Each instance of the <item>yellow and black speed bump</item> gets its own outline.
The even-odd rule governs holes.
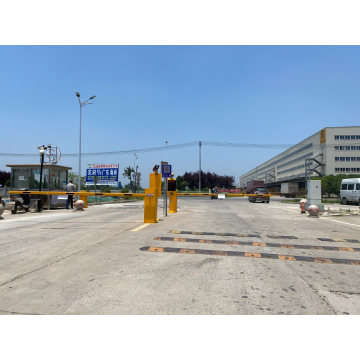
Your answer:
[[[208,235],[223,236],[244,237],[260,237],[260,234],[256,234],[236,233],[226,233],[206,232],[201,232],[187,231],[171,230],[170,233],[177,234],[181,234],[202,235]],[[279,235],[265,235],[270,238],[283,239],[299,239],[295,236]]]
[[[356,252],[360,252],[360,248],[341,247],[323,246],[306,245],[290,244],[271,243],[261,242],[251,242],[231,240],[226,241],[222,240],[213,240],[205,239],[187,238],[165,237],[155,237],[154,240],[167,241],[182,242],[199,243],[214,244],[231,245],[235,245],[267,247],[273,247],[293,249],[323,250],[330,251],[339,251]]]
[[[249,252],[227,251],[210,250],[202,249],[175,248],[169,247],[160,247],[147,246],[140,248],[141,251],[173,253],[188,254],[210,255],[227,256],[231,256],[246,257],[278,260],[299,261],[311,262],[318,263],[335,264],[356,265],[360,265],[360,260],[343,259],[327,258],[322,258],[303,256],[293,256],[276,254],[264,253]]]
[[[244,237],[260,237],[260,235],[258,234],[251,234],[233,233],[224,233],[206,232],[201,232],[187,231],[171,230],[170,233],[177,234],[182,234],[201,235],[210,235],[225,236]]]
[[[327,238],[316,238],[321,241],[336,242],[347,242],[356,243],[360,243],[360,240],[352,239],[343,239],[335,238],[337,239]]]
[[[284,235],[286,236],[278,235],[266,235],[267,237],[277,239],[299,239],[295,236],[288,236]]]

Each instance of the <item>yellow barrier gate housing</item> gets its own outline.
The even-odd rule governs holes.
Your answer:
[[[161,174],[158,173],[156,168],[154,168],[154,173],[150,173],[150,189],[145,189],[144,208],[144,223],[155,223],[158,221],[157,216],[157,211],[158,197],[161,196]]]
[[[169,205],[169,213],[177,213],[177,191],[168,191]]]
[[[144,223],[156,223],[157,221],[157,203],[158,198],[156,194],[156,189],[152,188],[148,189],[145,189],[144,208]]]
[[[161,174],[160,174],[156,172],[150,174],[150,188],[155,189],[155,193],[157,197],[160,197],[161,195]]]

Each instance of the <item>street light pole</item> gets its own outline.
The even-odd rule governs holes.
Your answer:
[[[201,149],[202,143],[203,142],[199,141],[199,194],[201,191]]]
[[[42,183],[43,167],[45,150],[47,147],[43,145],[38,147],[40,154],[40,177],[39,188],[39,192],[43,191],[42,190]],[[39,197],[38,206],[38,212],[41,212],[42,206],[42,197],[40,193]]]
[[[80,110],[80,120],[79,137],[79,157],[78,174],[78,192],[80,192],[81,188],[81,143],[82,125],[82,105],[80,101],[80,97],[79,96]]]
[[[134,177],[133,192],[136,193],[137,189],[136,183],[137,179],[137,169],[138,167],[136,165],[136,161],[138,158],[137,154],[135,152],[134,154]]]
[[[78,190],[80,193],[81,187],[81,145],[82,125],[82,107],[93,103],[88,101],[95,99],[93,98],[97,97],[94,95],[92,96],[88,99],[82,102],[81,103],[80,97],[80,93],[78,92],[76,92],[76,96],[78,97],[80,108],[80,120],[79,139],[79,157],[78,176]]]

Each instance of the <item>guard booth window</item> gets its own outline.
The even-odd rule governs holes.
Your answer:
[[[59,173],[59,189],[65,189],[65,187],[67,183],[67,171],[63,170],[60,170]]]
[[[50,174],[50,190],[64,190],[67,183],[67,175],[66,177],[67,172],[62,170],[55,170],[51,169]]]
[[[40,177],[40,169],[31,169],[30,189],[37,190],[39,189]],[[48,190],[48,189],[49,169],[43,169],[42,182],[42,189],[44,190]]]
[[[24,169],[21,168],[17,169],[13,169],[12,175],[11,187],[15,189],[28,188],[29,188],[30,178],[30,169]]]
[[[49,190],[53,190],[60,189],[59,184],[59,171],[57,170],[51,170],[50,175],[50,186]]]

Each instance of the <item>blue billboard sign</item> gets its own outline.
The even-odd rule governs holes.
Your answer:
[[[95,185],[95,181],[97,185],[118,186],[119,180],[119,164],[92,164],[88,166],[86,173],[86,185]]]

